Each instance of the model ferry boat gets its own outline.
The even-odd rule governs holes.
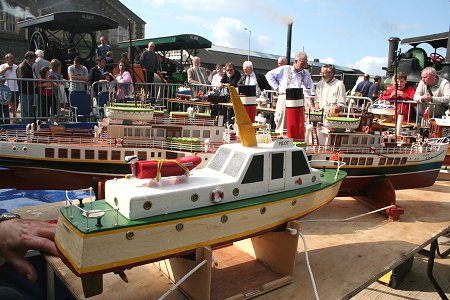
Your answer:
[[[121,107],[111,106],[105,108],[106,119],[97,124],[91,122],[89,127],[82,123],[50,126],[46,128],[35,128],[31,125],[24,129],[5,129],[0,131],[0,165],[10,169],[9,173],[15,180],[14,187],[22,189],[77,189],[96,185],[95,181],[100,183],[99,190],[103,190],[102,184],[105,180],[125,176],[129,171],[129,167],[125,162],[125,157],[136,155],[140,160],[159,159],[173,159],[196,154],[202,158],[202,167],[207,163],[222,142],[225,128],[220,120],[209,118],[173,118],[158,114],[151,107]]]
[[[106,199],[84,204],[84,209],[72,201],[60,211],[55,241],[62,259],[76,275],[81,276],[84,283],[101,279],[101,274],[112,271],[121,271],[134,266],[192,252],[199,247],[220,245],[243,239],[284,226],[287,222],[301,217],[330,202],[337,193],[346,173],[339,170],[319,170],[311,168],[303,148],[293,146],[293,139],[278,139],[272,142],[268,136],[256,136],[250,120],[234,88],[229,87],[242,143],[222,144],[204,169],[185,170],[181,175],[164,177],[164,162],[160,163],[159,174],[153,180],[143,176],[147,162],[132,166],[133,174],[127,178],[113,179],[106,182]],[[111,245],[105,253],[105,245]],[[179,166],[178,171],[184,168]]]

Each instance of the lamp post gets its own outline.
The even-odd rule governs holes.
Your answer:
[[[249,32],[248,51],[248,61],[250,61],[250,53],[251,37],[251,30],[249,28],[246,27],[243,29]]]

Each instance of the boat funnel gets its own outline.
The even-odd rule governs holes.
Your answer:
[[[305,124],[304,113],[304,97],[302,88],[287,88],[286,91],[286,108],[287,130],[287,136],[296,140],[304,140],[305,136],[305,129],[304,122]]]
[[[394,73],[393,68],[395,67],[396,51],[397,51],[400,40],[400,38],[396,37],[392,37],[387,41],[389,41],[388,60],[387,76],[392,76]]]
[[[257,142],[253,125],[247,112],[244,107],[238,94],[235,87],[228,85],[227,87],[229,91],[231,101],[232,101],[235,118],[241,140],[242,146],[257,146]]]
[[[238,87],[239,95],[240,99],[244,106],[244,107],[248,114],[252,123],[256,122],[255,121],[256,113],[257,102],[256,101],[256,85],[239,85]]]

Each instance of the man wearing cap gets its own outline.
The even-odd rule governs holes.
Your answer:
[[[49,67],[50,69],[50,62],[44,58],[44,51],[38,49],[38,50],[35,51],[36,56],[36,60],[33,66],[33,70],[34,78],[38,78],[40,70],[45,67]]]

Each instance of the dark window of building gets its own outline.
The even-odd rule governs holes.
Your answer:
[[[71,149],[71,158],[74,159],[80,159],[81,157],[81,151],[78,149]]]
[[[293,151],[292,154],[292,177],[310,173],[310,171],[308,163],[304,154],[303,151]]]
[[[252,159],[247,170],[242,182],[242,184],[252,183],[257,182],[259,182],[263,180],[264,160],[264,155],[257,155],[252,158]]]
[[[273,155],[272,153],[271,170],[271,179],[276,179],[283,178],[284,172],[284,153],[274,153]]]
[[[48,158],[54,158],[55,149],[53,148],[45,148],[45,157]]]

